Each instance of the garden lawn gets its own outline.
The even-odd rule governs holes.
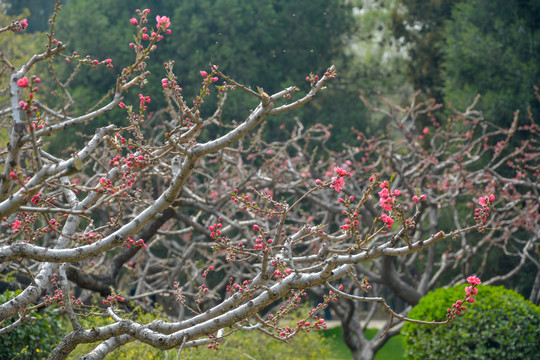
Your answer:
[[[343,340],[341,327],[337,327],[320,332],[326,339],[330,341],[330,345],[332,350],[332,359],[352,359],[352,355],[349,349],[346,345]],[[399,359],[404,359],[404,353],[402,345],[402,335],[398,335],[391,338],[377,353],[374,360]],[[366,334],[367,338],[370,339],[374,337],[378,331],[377,329],[367,329]]]

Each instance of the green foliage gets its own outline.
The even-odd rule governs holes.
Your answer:
[[[60,309],[52,307],[48,307],[41,310],[31,312],[29,315],[37,319],[34,323],[29,322],[17,327],[12,331],[0,336],[0,359],[16,359],[18,360],[47,358],[47,356],[61,340],[63,335],[68,331],[60,317]],[[18,290],[16,291],[7,291],[0,295],[0,302],[5,303],[22,292]],[[13,318],[4,323],[3,327],[7,326],[17,320]]]
[[[402,331],[407,359],[532,359],[540,353],[540,307],[534,305],[515,292],[500,286],[487,286],[479,285],[475,303],[468,305],[466,311],[455,319],[451,324],[440,326],[430,326],[408,323],[404,327]],[[439,289],[429,293],[408,313],[410,318],[426,320],[444,320],[446,309],[459,299],[463,300],[465,285],[458,285],[448,289]]]
[[[321,336],[320,332],[302,333],[294,337],[290,343],[281,342],[258,332],[242,333],[244,332],[237,332],[228,337],[223,343],[218,351],[203,348],[193,349],[186,349],[182,359],[189,359],[204,360],[210,358],[228,359],[232,360],[237,359],[277,360],[284,359],[300,359],[304,360],[321,359],[342,359],[332,352],[330,346],[330,341]]]
[[[540,82],[540,26],[538,22],[540,15],[540,5],[539,1],[497,0],[476,0],[458,3],[452,10],[452,20],[447,22],[444,32],[446,43],[444,47],[444,90],[446,98],[460,109],[466,108],[477,94],[482,95],[478,108],[484,111],[488,119],[502,126],[508,126],[512,119],[513,112],[519,109],[524,115],[528,105],[535,105],[533,87]]]
[[[407,75],[414,89],[423,91],[429,97],[434,97],[439,101],[443,100],[441,90],[443,82],[442,67],[442,50],[440,45],[444,42],[444,21],[450,18],[452,6],[462,0],[448,0],[444,1],[436,0],[399,0],[393,11],[391,28],[396,39],[402,38],[409,47],[409,57]]]

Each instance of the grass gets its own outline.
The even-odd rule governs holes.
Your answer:
[[[344,342],[342,336],[342,327],[335,327],[321,332],[324,337],[330,341],[330,345],[332,350],[333,358],[338,359],[352,359],[352,355],[349,349]],[[374,360],[399,359],[404,359],[404,351],[402,345],[401,335],[398,335],[391,338],[377,353]],[[371,339],[377,334],[378,330],[374,329],[368,329],[366,332],[367,339]]]

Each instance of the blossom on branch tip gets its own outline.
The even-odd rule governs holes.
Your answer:
[[[138,25],[138,20],[135,18],[131,18],[130,21],[131,24],[135,26]]]
[[[480,205],[484,207],[488,207],[490,204],[488,203],[492,203],[495,199],[495,198],[494,194],[490,194],[489,196],[480,197],[478,200]]]
[[[468,282],[473,285],[477,285],[481,284],[481,280],[476,276],[470,276],[467,278],[467,282]]]
[[[341,191],[341,190],[344,185],[344,181],[343,177],[333,177],[332,180],[332,185],[329,187],[333,187],[337,192]]]
[[[160,27],[164,29],[167,29],[170,25],[170,20],[169,18],[165,16],[161,16],[157,15],[156,18],[157,23],[158,27]]]
[[[347,172],[347,171],[340,167],[334,167],[334,171],[337,173],[339,174],[337,175],[344,176],[351,176],[351,174]]]
[[[24,88],[28,87],[29,82],[27,77],[24,77],[20,79],[17,82],[18,86],[22,88]]]
[[[24,20],[16,21],[14,22],[12,26],[10,26],[10,30],[14,32],[19,32],[22,30],[26,29],[28,26],[28,24],[27,19],[22,19]]]
[[[386,214],[384,213],[382,213],[381,216],[381,220],[386,224],[388,228],[391,228],[394,221],[394,219]]]

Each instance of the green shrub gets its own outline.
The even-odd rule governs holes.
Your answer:
[[[421,325],[407,322],[402,331],[405,351],[407,359],[473,359],[477,360],[486,359],[540,359],[540,307],[536,306],[523,298],[520,294],[502,287],[486,286],[479,285],[474,304],[468,304],[466,311],[457,317],[450,325]],[[447,308],[451,307],[454,302],[459,299],[463,300],[465,293],[465,285],[459,285],[448,289],[441,289],[428,293],[410,312],[409,317],[415,319],[444,321]]]
[[[15,359],[19,360],[34,359],[46,359],[52,350],[62,340],[62,335],[69,331],[61,320],[60,309],[53,307],[47,307],[36,311],[32,311],[29,315],[37,319],[34,323],[29,322],[17,327],[10,332],[0,336],[0,359]],[[0,303],[5,303],[20,293],[22,291],[18,290],[16,291],[7,291],[0,295]],[[17,320],[18,316],[14,316],[1,326],[3,327],[7,326]]]

